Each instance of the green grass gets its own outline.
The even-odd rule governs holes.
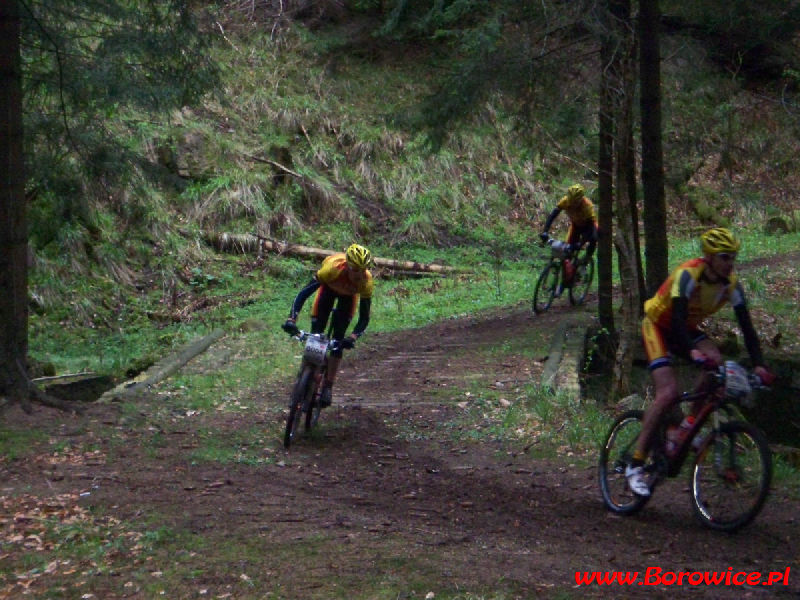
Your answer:
[[[789,233],[781,235],[765,235],[757,225],[746,228],[732,228],[735,233],[741,240],[742,246],[738,256],[737,263],[741,264],[756,259],[800,251],[800,233]],[[675,268],[682,262],[691,258],[702,255],[700,244],[698,237],[670,238],[669,259],[670,268]]]
[[[778,486],[788,494],[794,497],[800,496],[800,465],[798,465],[796,459],[793,464],[787,457],[773,454],[773,486]]]
[[[47,435],[43,432],[36,429],[19,429],[6,427],[4,423],[0,422],[0,461],[13,461],[27,454],[31,445],[37,445],[47,440]]]
[[[369,334],[413,329],[451,318],[528,305],[546,253],[533,242],[560,189],[582,176],[569,157],[529,157],[531,150],[502,124],[490,125],[479,118],[438,155],[428,155],[422,135],[400,129],[390,118],[411,106],[427,89],[418,60],[379,71],[373,63],[341,55],[333,78],[309,48],[310,34],[293,29],[274,39],[264,28],[212,50],[226,68],[225,94],[236,101],[225,105],[213,102],[169,116],[125,115],[137,126],[134,143],[147,147],[169,140],[182,143],[193,162],[191,179],[182,192],[150,188],[143,179],[133,181],[120,208],[97,201],[98,242],[76,227],[58,228],[56,241],[37,249],[30,285],[35,307],[30,319],[30,354],[37,360],[52,363],[58,373],[89,370],[122,378],[221,326],[230,337],[158,387],[156,400],[147,405],[123,403],[119,425],[142,432],[152,460],[172,442],[164,430],[213,412],[253,418],[266,391],[286,383],[296,367],[300,349],[279,330],[294,296],[319,262],[269,254],[263,258],[219,256],[200,242],[201,230],[248,232],[268,230],[272,237],[325,248],[342,248],[356,238],[369,244],[377,256],[465,267],[469,273],[445,277],[381,278],[377,282]],[[22,572],[41,576],[58,560],[46,597],[80,597],[91,592],[86,582],[104,575],[109,596],[168,597],[172,589],[192,590],[205,597],[195,579],[223,572],[232,597],[288,598],[301,573],[270,572],[271,556],[281,568],[291,559],[303,564],[336,554],[338,540],[323,532],[265,548],[256,529],[247,535],[223,538],[156,525],[159,514],[148,515],[148,524],[125,523],[88,511],[68,521],[52,515],[42,520],[44,541],[52,546],[41,552],[14,546],[11,559],[0,561],[0,586]],[[494,389],[469,381],[428,392],[436,401],[465,408],[435,430],[400,424],[393,435],[409,440],[445,435],[461,443],[490,444],[505,451],[525,448],[531,459],[554,458],[590,464],[612,416],[597,401],[548,392],[534,380],[511,389]],[[439,600],[507,600],[521,593],[499,576],[496,590],[454,589],[396,539],[391,551],[369,564],[349,565],[329,597],[368,599],[424,598],[431,590]],[[262,425],[231,431],[200,427],[186,452],[188,462],[260,466],[274,462]],[[734,227],[743,240],[740,262],[800,250],[800,233],[766,237],[760,231],[760,196],[753,194],[735,216],[749,227]],[[796,301],[771,290],[780,275],[766,266],[741,274],[752,306],[796,325]],[[36,429],[20,431],[0,425],[1,461],[22,460],[39,451],[55,454],[84,451],[49,439]],[[532,359],[540,356],[544,342],[520,337],[481,352],[479,359],[491,365],[512,354]],[[670,268],[700,253],[696,238],[670,237]],[[778,458],[775,483],[795,496],[800,493],[798,469]],[[277,186],[274,166],[248,157],[275,159],[300,175]],[[673,105],[670,125],[686,128],[678,113],[708,120],[695,106]],[[175,323],[170,317],[204,298],[210,304]],[[129,441],[117,431],[108,430],[111,455]],[[374,217],[357,200],[368,199],[386,209],[386,216]],[[708,102],[709,113],[719,104],[711,94],[691,93],[684,97]],[[446,550],[430,545],[427,553],[442,553],[432,564],[446,564]],[[674,162],[690,176],[695,156]],[[75,567],[79,575],[56,578]],[[126,283],[124,269],[130,269],[134,279]],[[578,597],[555,591],[549,597]],[[264,328],[239,330],[255,322]],[[212,366],[215,376],[201,373]]]
[[[254,426],[243,430],[241,429],[234,432],[225,432],[221,435],[218,431],[205,429],[198,432],[197,439],[197,447],[189,453],[189,460],[194,464],[200,462],[210,462],[255,465],[261,465],[276,462],[272,456],[265,456],[265,448],[268,444],[264,437],[264,426]]]

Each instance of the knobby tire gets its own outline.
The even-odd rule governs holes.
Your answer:
[[[309,392],[309,387],[313,392],[313,372],[310,367],[306,367],[298,376],[292,391],[290,402],[289,413],[287,419],[284,437],[284,448],[289,448],[297,432],[302,415],[306,405],[305,400]]]
[[[581,305],[584,301],[592,285],[594,272],[594,263],[593,259],[589,259],[587,263],[578,267],[573,284],[569,289],[569,297],[571,305]],[[584,270],[584,273],[579,279],[578,274],[579,270]]]
[[[733,531],[750,523],[760,511],[768,495],[772,474],[772,458],[768,443],[760,429],[750,423],[739,421],[732,421],[721,425],[719,429],[710,432],[696,456],[690,478],[692,504],[696,517],[706,526],[716,530]]]
[[[636,441],[641,430],[641,423],[644,413],[640,410],[630,410],[619,416],[611,427],[603,445],[601,449],[598,467],[599,482],[603,499],[607,508],[613,512],[623,515],[631,515],[642,509],[649,499],[649,496],[641,496],[632,492],[628,486],[624,468],[629,464],[634,452]]]
[[[319,392],[320,382],[325,376],[324,368],[321,374],[313,374],[306,394],[305,403],[305,430],[308,434],[313,427],[317,424],[321,410],[321,406],[319,402]]]
[[[534,313],[539,314],[546,312],[550,307],[554,299],[560,276],[561,267],[558,263],[551,261],[545,266],[538,279],[535,288],[533,300],[533,309]]]

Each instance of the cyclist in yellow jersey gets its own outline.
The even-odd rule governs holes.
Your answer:
[[[584,242],[588,242],[587,251],[587,259],[590,260],[596,247],[598,233],[597,218],[593,204],[589,198],[585,196],[585,188],[579,184],[574,184],[568,188],[566,195],[562,198],[548,216],[543,231],[539,234],[543,241],[547,240],[549,236],[548,232],[553,222],[563,210],[570,219],[570,225],[566,240],[571,245],[580,245]]]
[[[369,322],[372,296],[374,287],[373,277],[368,269],[372,262],[372,255],[368,249],[358,244],[351,244],[344,253],[334,254],[326,258],[312,280],[298,293],[292,305],[289,317],[282,327],[290,336],[299,332],[296,322],[297,317],[307,299],[316,292],[311,312],[311,333],[324,333],[332,311],[334,315],[332,338],[341,342],[340,348],[331,353],[320,397],[320,405],[327,406],[331,405],[332,389],[344,348],[353,348],[355,342],[364,332]],[[346,337],[346,332],[357,308],[359,313],[358,321],[350,335]]]
[[[696,363],[712,366],[722,364],[722,358],[719,349],[699,328],[702,321],[729,302],[733,308],[755,371],[765,384],[771,384],[775,377],[764,365],[759,341],[751,321],[743,290],[733,271],[734,262],[741,244],[728,229],[715,227],[702,234],[701,239],[704,256],[687,261],[674,270],[653,296],[645,302],[642,333],[656,396],[645,412],[633,459],[625,470],[629,486],[634,493],[644,496],[650,495],[643,467],[655,432],[678,398],[678,387],[672,363],[673,353],[685,357]]]
[[[549,239],[549,229],[554,221],[562,211],[566,212],[570,221],[570,225],[566,240],[576,253],[583,243],[588,243],[585,261],[591,261],[596,246],[598,234],[597,219],[593,204],[590,199],[585,196],[585,188],[579,184],[574,184],[568,188],[566,195],[562,197],[555,207],[548,216],[543,230],[539,235],[544,243]],[[560,296],[563,291],[564,281],[569,281],[571,277],[566,270],[556,293],[556,297]]]

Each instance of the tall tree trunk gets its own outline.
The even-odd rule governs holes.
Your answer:
[[[632,131],[632,111],[634,80],[632,74],[633,66],[630,60],[624,59],[621,65],[622,87],[618,107],[617,143],[615,149],[617,190],[616,199],[617,224],[614,241],[617,250],[621,300],[619,316],[617,320],[617,345],[610,396],[610,401],[630,395],[630,377],[635,345],[637,343],[642,304],[640,298],[637,256],[638,252],[634,231],[637,224],[634,218],[635,199],[632,195],[629,183],[629,166],[633,161],[632,146],[625,141]]]
[[[28,395],[29,383],[27,375],[27,335],[28,313],[27,290],[27,225],[24,193],[20,43],[20,18],[17,0],[0,1],[0,79],[4,82],[0,86],[0,271],[0,384],[0,394],[22,403],[23,408],[29,411]]]
[[[625,182],[627,187],[630,207],[633,241],[633,254],[632,259],[635,263],[636,287],[638,292],[639,316],[643,316],[643,304],[647,296],[641,249],[641,238],[639,229],[640,213],[638,206],[635,140],[634,139],[632,123],[629,130],[628,151],[629,161],[626,170],[626,178]]]
[[[615,43],[610,15],[602,7],[598,16],[601,29],[601,79],[599,116],[598,191],[597,190],[599,239],[598,244],[598,317],[600,326],[609,338],[613,338],[615,329],[613,310],[613,183],[614,112],[613,103],[613,84],[609,76],[611,64],[615,55]]]
[[[614,239],[617,251],[621,283],[620,287],[621,303],[620,317],[617,321],[617,345],[610,397],[612,401],[627,394],[630,387],[630,374],[640,315],[639,288],[637,281],[637,266],[634,228],[639,225],[634,222],[632,206],[634,199],[631,188],[631,173],[633,160],[632,143],[633,102],[635,87],[634,62],[635,37],[632,29],[630,0],[608,0],[613,26],[613,37],[616,41],[615,51],[608,70],[613,93],[612,102],[616,134],[614,139],[616,215],[617,219]]]
[[[660,66],[660,41],[659,32],[660,12],[658,0],[639,0],[638,30],[640,63],[639,67],[642,156],[643,214],[645,245],[645,267],[647,296],[652,295],[668,274],[668,248],[663,165]]]

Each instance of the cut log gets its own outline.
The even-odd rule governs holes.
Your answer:
[[[250,234],[208,233],[205,236],[205,241],[220,251],[237,253],[261,255],[265,252],[270,252],[311,257],[323,259],[337,252],[337,251],[271,240],[257,235]],[[469,272],[468,270],[443,265],[413,261],[404,261],[375,257],[374,266],[396,271],[410,272],[415,274],[426,273],[448,274]]]
[[[155,364],[149,369],[135,378],[119,385],[103,394],[97,402],[101,403],[115,402],[135,397],[140,392],[147,391],[150,387],[168,377],[178,370],[197,355],[205,351],[226,333],[222,329],[214,331],[210,334],[185,346],[177,353]]]

